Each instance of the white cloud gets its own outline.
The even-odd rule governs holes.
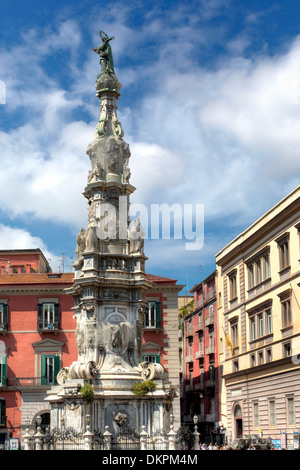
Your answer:
[[[16,227],[6,226],[0,223],[0,245],[1,249],[9,250],[26,249],[41,249],[46,258],[49,262],[51,266],[53,271],[58,271],[61,264],[61,260],[57,255],[50,251],[41,238],[30,234],[29,232],[23,229]]]
[[[132,203],[204,203],[206,222],[219,220],[224,224],[249,224],[296,186],[299,163],[300,93],[300,38],[296,39],[285,53],[271,57],[264,55],[245,59],[242,54],[252,41],[249,32],[228,41],[230,56],[208,68],[200,65],[196,49],[200,45],[206,46],[215,39],[213,29],[209,31],[207,25],[202,29],[191,14],[185,24],[176,23],[181,14],[188,15],[182,10],[172,11],[172,24],[163,24],[163,17],[148,16],[148,22],[139,30],[125,26],[129,8],[121,10],[116,7],[102,27],[117,36],[112,44],[118,78],[122,81],[126,104],[121,95],[118,113],[125,130],[125,140],[131,144],[131,182],[137,189],[132,198]],[[99,69],[98,57],[89,50],[79,63],[69,51],[79,45],[82,39],[79,22],[64,22],[41,41],[41,30],[30,30],[21,46],[0,53],[0,65],[7,87],[9,112],[26,111],[26,125],[15,121],[14,128],[0,133],[1,160],[2,164],[0,202],[2,209],[13,218],[19,216],[50,220],[75,227],[85,226],[87,214],[86,202],[82,194],[90,165],[85,151],[93,136],[98,117],[98,102],[94,95],[94,82]],[[47,75],[45,58],[55,52],[66,53],[64,67],[70,71],[70,82],[64,86],[59,83],[59,74]],[[202,2],[202,18],[216,17],[222,10],[222,2],[218,1]],[[153,252],[159,263],[174,260],[179,263],[175,248]],[[183,262],[194,262],[185,252],[179,259]],[[147,45],[147,40],[157,39],[159,33],[160,44]],[[146,63],[139,61],[139,53],[147,58]],[[84,111],[85,122],[75,113]]]

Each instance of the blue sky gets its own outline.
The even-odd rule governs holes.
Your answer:
[[[75,259],[75,240],[80,228],[87,225],[87,201],[82,195],[90,166],[86,151],[99,118],[99,103],[95,95],[95,79],[100,70],[98,57],[91,49],[99,45],[99,30],[115,37],[112,46],[116,73],[123,86],[118,104],[118,114],[131,150],[131,182],[137,188],[132,197],[132,203],[153,204],[200,204],[204,206],[204,244],[201,250],[185,250],[185,240],[146,240],[147,272],[176,278],[179,284],[186,284],[185,291],[214,271],[216,253],[299,184],[300,136],[300,6],[298,1],[243,1],[223,0],[161,1],[80,1],[3,1],[0,5],[0,80],[5,86],[5,102],[0,105],[1,190],[0,195],[0,249],[41,247],[55,270],[64,261],[64,270],[70,270],[71,258]]]

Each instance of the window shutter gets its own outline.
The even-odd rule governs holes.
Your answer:
[[[38,330],[42,330],[43,328],[43,304],[41,303],[40,302],[37,306],[37,328]]]
[[[161,304],[160,302],[156,302],[156,328],[161,328]]]
[[[143,313],[143,328],[146,328],[147,324],[147,317],[149,309],[149,303]]]
[[[5,401],[4,399],[0,399],[0,425],[5,426],[6,416],[6,406]]]
[[[60,370],[60,358],[59,356],[55,356],[54,359],[54,375],[55,383],[57,383],[57,380],[56,382],[57,375]]]
[[[59,329],[60,321],[60,305],[59,303],[55,303],[54,318],[54,328]]]
[[[3,318],[4,328],[8,329],[8,306],[9,305],[5,304],[3,306]]]
[[[46,356],[42,355],[41,358],[41,384],[43,385],[47,384],[46,367]]]
[[[155,362],[158,364],[160,364],[160,354],[156,354],[155,357]]]
[[[0,359],[1,366],[0,370],[1,370],[0,384],[3,386],[7,385],[6,384],[6,380],[7,364],[7,357],[5,356],[1,356]]]

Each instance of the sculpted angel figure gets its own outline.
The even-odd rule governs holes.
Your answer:
[[[93,48],[94,51],[100,55],[100,59],[101,71],[102,73],[106,72],[110,73],[114,73],[114,66],[111,48],[109,42],[114,39],[113,35],[110,39],[103,31],[100,31],[99,35],[101,36],[102,42],[99,48]]]

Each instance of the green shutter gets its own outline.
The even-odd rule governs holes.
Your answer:
[[[3,304],[3,318],[4,328],[7,329],[8,329],[8,306],[7,304]]]
[[[54,309],[54,327],[55,329],[59,329],[60,321],[60,304],[56,303],[55,303]]]
[[[3,386],[7,385],[6,384],[7,362],[7,358],[6,356],[2,356],[0,357],[0,361],[1,367],[0,365],[1,371],[0,384]]]
[[[156,306],[156,328],[161,328],[161,303],[159,302],[155,302]]]
[[[54,359],[54,375],[55,383],[57,383],[57,375],[60,370],[60,358],[59,356],[55,356]]]
[[[43,355],[41,357],[41,383],[42,385],[46,385],[47,384],[46,367],[46,362],[47,356]]]
[[[41,303],[40,302],[37,306],[37,328],[38,330],[42,330],[43,328],[43,304]]]
[[[0,425],[5,426],[6,418],[6,406],[5,401],[4,399],[0,399]]]
[[[160,354],[156,354],[155,357],[156,363],[159,364],[160,364]]]

